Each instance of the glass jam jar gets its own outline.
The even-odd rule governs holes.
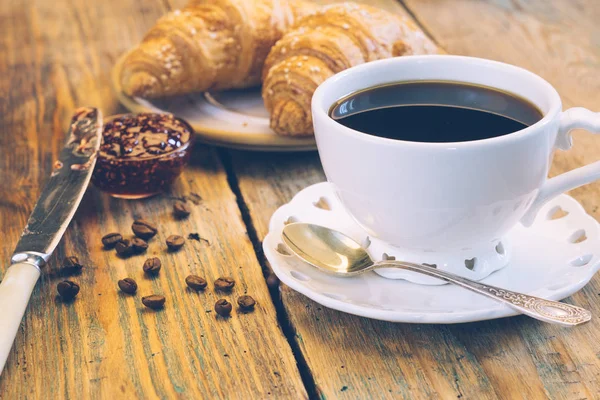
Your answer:
[[[108,118],[104,126],[102,140],[92,180],[95,186],[115,197],[129,199],[140,199],[160,193],[178,177],[189,161],[192,145],[194,132],[188,123],[170,114],[143,113],[116,115]]]

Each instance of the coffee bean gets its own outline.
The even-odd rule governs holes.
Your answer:
[[[197,291],[205,289],[207,286],[207,281],[203,278],[199,276],[195,275],[188,275],[190,276],[186,277],[185,281],[188,287],[192,289]]]
[[[185,240],[182,236],[176,235],[171,235],[166,239],[166,243],[170,251],[175,251],[179,249],[184,245],[185,241]]]
[[[61,281],[57,286],[57,290],[62,299],[67,301],[72,299],[79,293],[80,289],[79,285],[69,280]]]
[[[232,305],[228,301],[224,299],[219,299],[215,304],[215,311],[220,315],[224,317],[228,317],[231,313],[232,309]]]
[[[253,310],[255,306],[256,302],[252,297],[247,295],[242,295],[244,296],[239,297],[237,301],[239,306],[241,310],[248,312]]]
[[[190,211],[191,212],[189,208],[185,203],[181,202],[176,202],[173,206],[173,213],[175,217],[180,219],[185,218],[190,215]]]
[[[135,238],[131,240],[131,242],[133,253],[138,254],[144,253],[148,248],[148,246],[147,242],[142,239],[138,238]]]
[[[63,263],[62,268],[65,273],[70,275],[72,274],[79,273],[82,269],[83,267],[79,262],[78,258],[74,256],[69,256],[71,257],[66,257],[63,261]]]
[[[138,287],[136,281],[131,278],[125,278],[123,279],[118,281],[118,285],[121,290],[125,293],[132,294],[136,293]]]
[[[271,289],[276,289],[279,287],[279,283],[280,283],[279,279],[274,273],[270,273],[266,280],[267,286]]]
[[[128,239],[124,239],[120,241],[115,245],[115,249],[118,255],[122,257],[126,257],[132,254],[133,250],[133,246],[131,245],[131,241]]]
[[[144,263],[143,266],[144,273],[145,272],[152,275],[157,275],[161,268],[161,262],[159,258],[155,257],[147,259]]]
[[[225,291],[231,291],[235,284],[235,282],[232,278],[228,277],[220,277],[214,282],[215,288],[216,290]]]
[[[123,239],[121,234],[117,233],[110,233],[102,237],[102,242],[105,249],[112,249],[117,243]]]
[[[132,226],[132,230],[134,234],[138,237],[142,239],[147,240],[151,238],[157,234],[157,229],[147,221],[141,219],[133,222]]]
[[[160,295],[151,295],[142,298],[142,303],[147,307],[153,309],[159,309],[163,307],[165,303],[166,300],[164,296]]]

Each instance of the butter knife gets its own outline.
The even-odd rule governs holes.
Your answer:
[[[41,269],[45,264],[61,239],[73,216],[85,192],[92,174],[101,140],[102,124],[102,116],[100,110],[93,108],[81,108],[75,111],[69,128],[67,142],[53,168],[52,174],[42,192],[17,245],[11,260],[11,265],[3,276],[0,285],[0,375],[5,364],[34,287],[40,275]]]

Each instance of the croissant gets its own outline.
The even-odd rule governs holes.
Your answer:
[[[201,91],[247,87],[259,84],[265,58],[274,44],[298,17],[307,14],[316,7],[312,3],[290,0],[192,0],[181,10],[176,10],[162,17],[146,35],[140,45],[127,54],[124,60],[120,76],[121,85],[125,93],[131,96],[150,98]]]
[[[323,7],[299,20],[275,45],[271,50],[264,65],[262,94],[265,105],[270,114],[270,125],[275,132],[282,135],[309,135],[313,133],[310,105],[313,93],[319,84],[336,73],[353,66],[370,61],[396,56],[415,54],[432,54],[437,52],[436,46],[408,19],[373,7],[351,3],[343,3]]]

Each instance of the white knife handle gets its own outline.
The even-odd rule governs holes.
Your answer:
[[[40,275],[40,271],[38,267],[28,263],[16,263],[9,267],[4,276],[0,285],[0,374],[1,374],[11,349],[14,340],[34,287]]]

